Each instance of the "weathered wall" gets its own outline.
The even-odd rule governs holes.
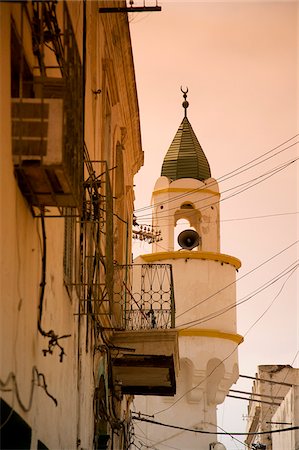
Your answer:
[[[272,424],[272,430],[283,429],[298,426],[299,422],[299,387],[297,383],[297,386],[293,386],[289,391],[275,413],[272,417],[272,422],[276,422],[276,424]],[[299,450],[299,429],[291,431],[278,433],[273,433],[272,438],[272,450],[289,449]],[[298,384],[299,378],[299,374],[297,382]]]
[[[45,218],[45,242],[41,217],[34,217],[17,183],[14,173],[11,140],[11,88],[10,37],[11,17],[15,21],[18,31],[24,26],[23,45],[31,72],[38,62],[32,53],[31,31],[22,3],[0,3],[0,48],[1,58],[0,81],[0,193],[1,197],[0,242],[0,315],[1,319],[0,336],[1,347],[0,356],[0,395],[13,411],[19,414],[32,430],[31,448],[36,450],[38,439],[51,449],[93,449],[94,429],[94,392],[99,379],[100,363],[106,354],[95,350],[95,346],[103,343],[101,336],[97,335],[93,320],[81,314],[76,290],[65,285],[63,262],[65,246],[65,217]],[[123,263],[130,254],[127,233],[132,222],[133,198],[133,177],[143,161],[140,138],[139,116],[129,31],[126,17],[102,18],[98,12],[97,2],[86,1],[86,39],[85,141],[92,160],[110,160],[110,170],[116,163],[116,143],[121,142],[121,168],[117,171],[124,181],[118,187],[124,206],[122,220],[129,225],[121,229],[120,238],[115,240],[115,252]],[[70,1],[68,7],[77,39],[81,59],[83,56],[83,24],[84,2]],[[57,336],[70,335],[58,341],[65,353],[60,361],[61,349],[56,345],[53,349],[53,354],[43,354],[43,349],[48,349],[49,339],[37,331],[41,299],[43,304],[40,330],[47,332],[53,330]],[[103,130],[106,124],[105,107],[107,98],[112,99],[111,104],[111,135],[103,140]],[[127,399],[124,399],[117,413],[121,417],[128,409]],[[113,190],[116,190],[116,176],[113,170],[109,172]],[[123,445],[123,438],[120,432],[120,437],[115,437],[113,445]],[[63,2],[58,2],[57,17],[61,20]],[[43,280],[43,256],[46,262],[45,275]],[[107,59],[114,69],[107,72]],[[79,241],[73,241],[79,256]],[[104,375],[109,378],[107,364],[104,368]],[[56,61],[53,53],[48,61]],[[40,294],[45,280],[44,295]],[[78,259],[73,263],[79,265]]]

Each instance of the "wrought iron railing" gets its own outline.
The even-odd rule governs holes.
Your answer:
[[[173,283],[172,268],[171,264],[134,264],[115,266],[114,273],[114,316],[117,321],[116,327],[125,330],[167,329],[175,327],[175,307]]]

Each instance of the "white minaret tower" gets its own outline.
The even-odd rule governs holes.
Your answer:
[[[238,345],[244,340],[236,332],[236,272],[242,265],[237,258],[220,253],[220,228],[219,223],[220,195],[217,181],[211,177],[209,164],[187,117],[187,91],[183,91],[185,115],[164,159],[160,178],[156,182],[152,197],[153,214],[152,225],[161,231],[162,241],[153,244],[153,253],[137,257],[134,263],[160,263],[172,265],[176,311],[176,327],[179,338],[180,371],[177,381],[177,394],[173,397],[137,397],[135,403],[136,411],[153,416],[155,421],[210,433],[194,433],[143,422],[137,423],[142,430],[139,434],[143,442],[155,449],[209,450],[215,448],[221,448],[221,443],[216,446],[217,438],[217,422],[216,413],[217,405],[223,402],[231,386],[238,379]],[[179,234],[179,249],[175,250],[175,238],[177,223],[183,219],[184,230]]]

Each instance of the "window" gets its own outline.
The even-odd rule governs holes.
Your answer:
[[[30,449],[31,443],[31,429],[29,425],[2,399],[0,399],[0,413],[1,421],[0,436],[1,448],[8,450],[14,449],[15,450],[26,450]]]

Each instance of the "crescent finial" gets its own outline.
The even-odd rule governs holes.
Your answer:
[[[187,109],[189,105],[189,102],[185,99],[187,99],[188,87],[186,87],[186,90],[183,90],[182,85],[181,88],[180,87],[182,94],[183,92],[184,102],[183,101],[182,105],[185,111],[185,117],[187,117]]]

